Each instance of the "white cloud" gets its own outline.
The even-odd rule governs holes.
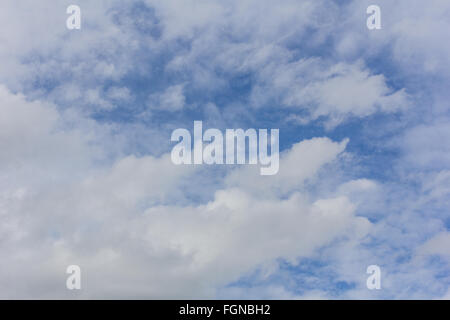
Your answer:
[[[444,118],[445,119],[433,121],[431,124],[421,124],[407,130],[402,141],[403,145],[401,146],[405,153],[404,159],[406,163],[423,169],[437,167],[450,168],[450,148],[447,143],[442,143],[450,137],[450,122]]]
[[[185,105],[185,97],[183,91],[184,85],[182,84],[167,87],[163,93],[158,93],[150,95],[148,104],[150,109],[157,109],[172,112],[178,111],[182,109]]]
[[[106,94],[110,99],[122,101],[127,101],[131,99],[131,93],[129,89],[125,87],[112,87],[107,90]]]
[[[319,59],[309,59],[278,66],[274,65],[261,70],[261,84],[253,87],[253,104],[256,106],[269,103],[273,100],[265,101],[266,98],[271,98],[285,106],[293,109],[309,111],[302,119],[303,123],[317,119],[322,116],[326,117],[328,126],[334,127],[350,116],[365,117],[378,111],[387,112],[393,112],[403,109],[407,106],[407,96],[403,90],[394,91],[389,88],[383,75],[373,75],[359,62],[352,64],[340,63],[332,65]]]
[[[441,255],[447,258],[450,258],[450,232],[441,232],[430,239],[418,248],[417,250],[420,255],[424,254],[429,255]]]
[[[365,235],[370,224],[365,218],[355,217],[355,206],[345,197],[311,199],[305,191],[299,192],[298,186],[307,178],[313,178],[319,168],[334,159],[345,147],[345,142],[335,143],[327,139],[312,139],[297,144],[282,156],[282,163],[288,171],[273,181],[268,180],[266,193],[268,197],[249,191],[246,186],[248,175],[241,175],[241,182],[234,178],[235,185],[223,188],[215,186],[215,195],[211,201],[199,205],[185,200],[183,189],[186,181],[195,181],[194,167],[174,166],[168,154],[158,158],[129,156],[118,160],[111,166],[95,164],[95,152],[83,138],[88,132],[82,126],[61,133],[54,130],[65,119],[50,106],[25,100],[2,89],[2,108],[5,112],[4,122],[11,124],[9,128],[3,127],[2,138],[8,144],[4,147],[21,146],[27,154],[9,152],[10,157],[19,156],[22,162],[19,168],[4,167],[0,172],[15,184],[1,184],[0,211],[3,221],[9,222],[2,225],[1,266],[0,283],[14,290],[0,290],[4,298],[46,298],[71,297],[64,285],[65,266],[78,263],[86,275],[86,285],[79,297],[213,297],[217,288],[239,278],[243,274],[262,264],[281,258],[294,262],[300,257],[311,255],[317,249],[343,234]],[[64,167],[36,166],[46,162],[46,156],[66,163]],[[38,181],[34,183],[20,172],[31,168]],[[280,198],[272,188],[283,187],[290,197]],[[71,167],[81,163],[79,156],[83,157],[86,167],[76,170]],[[54,180],[54,176],[60,176],[67,169],[65,180]],[[36,127],[26,121],[35,114]],[[23,140],[12,143],[11,137],[18,138],[22,136]],[[72,149],[77,146],[78,157],[74,157]],[[236,172],[248,170],[237,168]]]
[[[245,167],[234,171],[225,179],[228,186],[233,187],[237,186],[255,193],[260,194],[272,193],[277,195],[284,194],[302,187],[308,179],[313,179],[320,168],[336,159],[344,150],[349,140],[344,140],[339,143],[334,142],[327,138],[314,138],[310,140],[305,140],[298,143],[294,144],[290,150],[285,152],[280,159],[279,172],[270,179],[262,176],[256,177],[257,169],[251,166]]]

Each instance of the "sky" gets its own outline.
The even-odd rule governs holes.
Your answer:
[[[217,0],[60,1],[2,0],[0,10],[0,299],[450,299],[450,59],[450,2],[446,0],[335,0]],[[174,144],[169,138],[176,127],[192,130],[194,120],[203,121],[204,128],[278,128],[280,133],[280,171],[274,176],[260,176],[258,167],[249,165],[173,165],[170,155]],[[70,265],[80,265],[82,290],[66,289],[66,269]],[[66,8],[73,3],[81,8],[81,30],[68,30]],[[366,25],[368,5],[380,6],[382,29],[370,31]],[[368,290],[366,268],[372,264],[381,268],[381,290]]]

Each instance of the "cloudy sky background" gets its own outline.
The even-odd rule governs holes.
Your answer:
[[[147,1],[64,1],[2,0],[0,10],[0,298],[201,298],[450,299],[450,59],[450,2],[446,0],[350,1],[313,0]],[[174,166],[170,159],[170,134],[174,128],[192,128],[194,120],[203,120],[204,128],[280,128],[281,168],[277,176],[260,176],[258,166]],[[82,268],[82,291],[66,290],[66,266],[77,263]],[[371,3],[381,6],[382,30],[369,31],[366,26],[366,9]],[[71,4],[81,6],[82,30],[66,30],[66,7]],[[366,289],[366,267],[373,264],[382,267],[382,290]]]

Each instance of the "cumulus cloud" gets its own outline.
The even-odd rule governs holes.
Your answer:
[[[163,93],[150,95],[149,100],[149,109],[158,109],[166,111],[173,112],[181,110],[185,105],[185,97],[183,93],[183,89],[184,85],[180,84],[181,85],[176,85],[168,87]]]
[[[264,70],[262,78],[264,86],[255,86],[253,90],[255,105],[267,103],[261,100],[268,96],[267,91],[275,97],[275,102],[280,102],[287,107],[308,110],[307,115],[302,118],[295,117],[302,123],[322,117],[327,117],[329,126],[335,126],[350,116],[365,117],[378,111],[393,112],[406,107],[407,103],[406,95],[403,90],[394,91],[389,88],[383,75],[372,75],[358,62],[352,65],[340,63],[334,65],[315,59],[311,59],[284,65],[280,67],[276,66],[272,69]]]
[[[337,158],[344,150],[349,140],[344,140],[339,143],[334,142],[327,138],[314,138],[314,139],[302,141],[293,145],[291,149],[284,154],[280,161],[280,170],[273,178],[269,179],[256,175],[258,169],[249,167],[234,171],[225,179],[228,186],[237,186],[244,188],[253,192],[262,194],[268,191],[278,194],[285,194],[291,191],[302,187],[308,179],[313,179],[321,167]]]
[[[89,276],[89,285],[82,297],[167,297],[184,296],[211,297],[216,287],[237,279],[244,273],[259,265],[281,258],[295,262],[299,257],[310,255],[316,249],[327,244],[340,235],[347,233],[364,236],[371,224],[364,218],[355,216],[355,208],[347,197],[309,199],[306,193],[296,191],[298,184],[308,177],[312,177],[322,165],[333,160],[345,147],[345,143],[335,143],[327,139],[316,139],[300,142],[282,156],[282,162],[297,175],[281,174],[273,184],[292,192],[288,198],[282,199],[268,185],[267,198],[253,193],[245,184],[250,176],[241,175],[241,184],[234,178],[236,185],[217,189],[213,199],[207,203],[177,205],[182,197],[181,183],[193,175],[191,167],[174,166],[166,154],[160,158],[127,156],[108,166],[96,166],[89,145],[75,129],[62,133],[52,131],[63,117],[49,105],[27,101],[2,89],[2,108],[6,111],[4,121],[12,124],[9,131],[3,126],[2,140],[12,136],[19,138],[25,130],[31,129],[25,139],[14,144],[33,154],[33,157],[18,153],[9,155],[20,157],[22,170],[31,168],[39,178],[37,185],[30,184],[29,178],[19,176],[20,169],[2,166],[2,175],[7,174],[10,180],[19,184],[2,184],[1,217],[7,223],[2,225],[2,271],[2,284],[16,288],[2,291],[3,297],[53,297],[68,296],[64,287],[57,289],[66,265],[79,263]],[[62,145],[79,146],[78,152],[86,158],[87,166],[78,172],[70,171],[65,180],[56,183],[52,177],[80,162],[66,147],[55,148],[54,138]],[[52,158],[59,157],[66,160],[68,168],[36,167],[40,155],[48,155],[47,142],[54,147]],[[30,127],[25,120],[32,114],[40,115],[39,127]],[[27,265],[34,265],[33,271],[25,269]]]
[[[431,255],[435,254],[445,256],[446,258],[450,258],[450,232],[443,232],[436,235],[430,239],[418,248],[419,254],[424,254]]]

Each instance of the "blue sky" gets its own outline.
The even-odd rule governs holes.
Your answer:
[[[450,19],[449,1],[333,1],[329,0],[243,1],[76,1],[64,3],[7,0],[0,3],[0,107],[2,111],[0,126],[0,298],[187,298],[450,299],[450,162],[449,63],[450,47],[446,42]],[[193,120],[202,120],[205,128],[280,128],[280,173],[262,178],[252,166],[175,166],[170,162],[171,132],[177,128],[193,129]],[[77,263],[86,275],[82,291],[74,292],[65,289],[65,267]],[[373,264],[382,267],[382,290],[366,289],[366,267]],[[66,8],[70,3],[81,6],[81,30],[66,29]],[[381,7],[382,30],[368,30],[366,8],[373,3]]]

